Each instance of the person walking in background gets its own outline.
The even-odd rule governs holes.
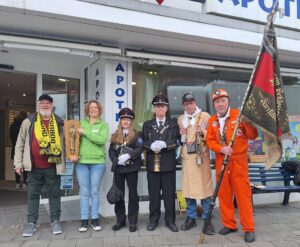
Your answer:
[[[217,113],[210,118],[208,125],[206,142],[210,149],[216,153],[216,178],[218,179],[222,166],[225,155],[229,155],[229,159],[220,188],[218,195],[222,222],[224,226],[218,233],[222,235],[226,235],[237,231],[237,224],[234,215],[234,208],[233,197],[235,197],[237,202],[239,215],[241,224],[245,233],[245,242],[255,242],[255,227],[254,222],[251,191],[248,173],[248,162],[247,157],[248,145],[248,141],[257,138],[258,134],[257,130],[254,126],[247,122],[242,118],[237,130],[234,144],[231,148],[229,145],[237,120],[239,114],[239,110],[230,108],[230,101],[229,94],[223,89],[216,89],[212,95],[213,106]]]
[[[27,112],[21,110],[14,120],[10,127],[10,137],[12,145],[11,154],[11,159],[14,160],[15,151],[15,147],[20,129],[22,124],[23,120],[27,118]],[[16,189],[20,189],[21,180],[21,176],[16,172],[15,171]],[[23,171],[23,183],[22,188],[25,189],[27,188],[27,171]]]
[[[63,124],[63,120],[53,113],[53,98],[47,94],[42,94],[38,100],[38,113],[30,115],[23,122],[21,126],[16,145],[15,150],[14,162],[15,170],[20,176],[24,171],[28,171],[28,213],[27,217],[28,223],[24,227],[22,237],[30,237],[36,230],[36,225],[38,218],[40,197],[43,190],[49,198],[50,216],[52,224],[52,230],[53,234],[62,234],[62,229],[60,222],[61,208],[60,185],[60,175],[65,171],[65,159],[64,150],[62,146],[64,142]]]
[[[80,212],[81,224],[79,228],[79,232],[86,232],[88,228],[88,222],[90,216],[91,218],[91,225],[95,231],[100,231],[101,227],[99,224],[99,195],[100,187],[106,168],[105,162],[106,160],[105,145],[107,141],[109,129],[107,123],[103,122],[101,119],[103,108],[97,100],[91,100],[86,105],[85,110],[86,118],[80,121],[80,127],[78,131],[80,135],[80,156],[78,162],[75,166],[76,173],[80,189]],[[91,200],[91,210],[89,207],[90,198]]]
[[[182,104],[185,111],[183,115],[179,116],[178,121],[181,136],[182,148],[181,152],[182,162],[182,180],[183,178],[182,186],[183,196],[186,198],[187,208],[186,212],[187,216],[185,222],[181,225],[180,229],[184,231],[196,226],[197,210],[197,199],[200,199],[204,211],[201,216],[204,221],[207,217],[213,191],[210,164],[210,154],[205,140],[208,121],[210,115],[198,108],[196,101],[192,93],[185,93],[182,98]],[[208,226],[206,234],[210,235],[214,235],[214,228],[212,223],[210,222]]]
[[[129,191],[128,214],[129,228],[130,232],[135,232],[137,229],[137,224],[139,209],[139,199],[137,191],[138,174],[141,164],[141,154],[143,150],[142,141],[139,133],[134,128],[134,122],[135,114],[131,109],[127,108],[120,109],[119,115],[120,121],[117,129],[111,137],[111,142],[109,150],[109,156],[112,162],[112,167],[111,171],[114,172],[114,181],[116,185],[124,194],[125,190],[125,180],[127,181],[128,191]],[[117,231],[126,225],[125,202],[123,199],[115,204],[115,212],[117,219],[117,223],[112,228],[112,230]]]
[[[176,156],[176,149],[179,145],[180,140],[179,129],[176,119],[171,119],[167,117],[168,105],[168,98],[161,93],[153,98],[152,103],[154,110],[154,119],[145,122],[142,129],[143,145],[146,150],[146,162],[149,197],[149,208],[150,212],[149,217],[149,223],[147,227],[147,231],[153,231],[157,227],[161,213],[161,191],[163,196],[165,212],[165,224],[172,232],[177,232],[178,228],[175,223],[175,203],[176,181],[176,167],[177,163]]]

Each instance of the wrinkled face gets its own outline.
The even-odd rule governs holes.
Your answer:
[[[183,103],[183,107],[186,112],[191,115],[192,114],[196,111],[196,102],[194,101],[187,101]]]
[[[95,118],[99,117],[100,115],[100,110],[97,105],[96,103],[92,102],[89,106],[89,116]]]
[[[214,109],[218,112],[221,117],[225,116],[227,112],[229,105],[229,101],[228,97],[222,97],[215,99],[213,103],[214,107]]]
[[[168,111],[168,106],[163,104],[157,104],[159,105],[155,105],[154,108],[154,112],[158,118],[164,118],[166,115],[167,109]]]
[[[53,109],[53,103],[49,102],[51,101],[45,100],[41,100],[41,102],[40,100],[38,104],[39,106],[39,112],[42,117],[46,117],[47,118],[51,116]]]
[[[123,129],[128,129],[130,126],[132,120],[129,118],[124,117],[124,118],[121,119],[121,125]]]

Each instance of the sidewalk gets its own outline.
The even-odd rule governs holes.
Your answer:
[[[0,247],[7,247],[92,247],[135,246],[181,246],[190,247],[194,246],[213,247],[229,247],[233,246],[240,247],[248,246],[271,247],[277,246],[278,247],[300,247],[300,202],[292,203],[288,206],[275,205],[261,206],[255,206],[256,236],[256,242],[251,244],[246,244],[243,239],[244,235],[239,226],[239,232],[224,236],[217,234],[213,236],[206,236],[205,240],[205,244],[199,246],[198,242],[203,223],[202,219],[198,219],[198,226],[186,232],[181,231],[174,233],[164,226],[163,215],[162,215],[159,227],[154,231],[150,232],[146,230],[147,222],[147,215],[140,216],[138,224],[138,232],[130,233],[127,227],[115,233],[110,229],[115,222],[115,218],[108,218],[102,219],[101,224],[103,228],[101,232],[94,232],[91,228],[85,233],[78,233],[79,222],[78,218],[79,214],[78,207],[73,204],[79,204],[78,200],[68,202],[63,202],[62,209],[62,218],[63,234],[54,236],[51,232],[48,215],[48,210],[46,206],[41,205],[39,223],[37,231],[32,237],[24,238],[21,236],[22,230],[22,226],[26,221],[26,207],[22,206],[14,208],[4,208],[0,209]],[[215,211],[214,223],[216,232],[222,227],[221,225],[218,207]],[[178,226],[183,222],[185,217],[178,215],[176,222]]]

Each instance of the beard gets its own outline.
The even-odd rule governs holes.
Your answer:
[[[40,112],[39,112],[41,116],[42,117],[46,117],[47,118],[51,117],[52,113],[52,111],[50,110],[40,110]]]

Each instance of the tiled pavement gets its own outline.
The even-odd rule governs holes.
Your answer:
[[[52,235],[48,221],[48,211],[46,206],[41,205],[38,229],[36,233],[31,237],[27,238],[22,238],[21,234],[26,215],[26,207],[22,206],[14,208],[13,207],[0,209],[0,246],[7,247],[70,247],[83,247],[144,246],[183,246],[190,247],[194,246],[213,247],[242,247],[246,246],[265,247],[293,247],[300,246],[300,202],[292,203],[288,206],[275,205],[255,206],[256,236],[256,242],[251,244],[246,244],[243,239],[244,235],[241,230],[227,236],[222,236],[218,234],[211,236],[206,236],[204,244],[198,245],[199,235],[203,224],[202,220],[198,219],[198,226],[186,232],[180,231],[177,233],[172,233],[165,226],[162,218],[159,226],[155,231],[151,232],[146,230],[147,220],[146,214],[140,217],[138,225],[138,231],[133,233],[129,232],[128,228],[124,228],[117,232],[114,232],[110,229],[115,222],[115,218],[108,218],[102,219],[101,223],[103,227],[102,231],[94,232],[91,228],[85,233],[78,233],[79,220],[73,219],[79,215],[78,208],[78,201],[71,201],[69,202],[64,202],[62,208],[63,213],[62,224],[64,232],[60,235]],[[216,230],[221,228],[218,207],[215,212],[214,223]],[[184,216],[177,215],[177,225],[180,225],[184,220]]]

